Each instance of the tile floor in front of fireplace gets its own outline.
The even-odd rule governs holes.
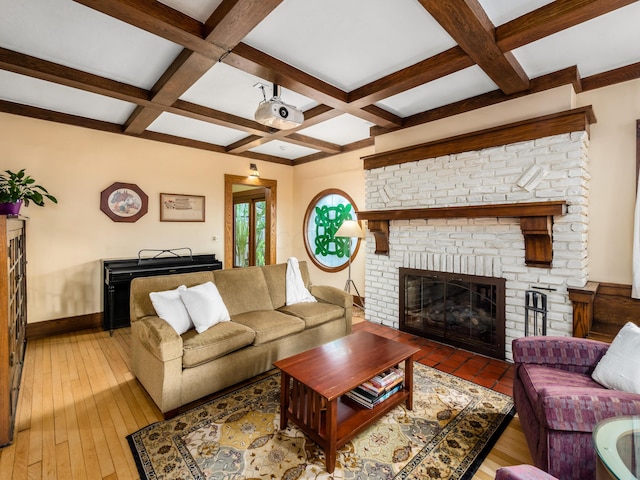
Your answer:
[[[415,361],[473,382],[508,395],[512,395],[513,385],[513,373],[514,367],[511,363],[495,359],[403,332],[396,329],[364,320],[358,311],[354,316],[353,331],[368,331],[395,340],[412,344],[420,348],[420,352],[415,357]]]

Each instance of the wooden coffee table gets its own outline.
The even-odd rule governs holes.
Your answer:
[[[280,428],[285,429],[290,419],[296,425],[325,451],[327,472],[333,473],[338,449],[373,422],[404,401],[410,411],[413,406],[413,357],[420,349],[410,345],[391,340],[368,332],[358,332],[310,350],[273,363],[282,372],[280,406]],[[369,409],[341,396],[378,374],[405,361],[405,376],[403,388],[379,404]]]

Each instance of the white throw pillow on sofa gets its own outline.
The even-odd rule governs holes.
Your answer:
[[[180,292],[186,290],[187,286],[181,284],[177,289],[173,290],[157,292],[150,292],[149,295],[154,308],[158,316],[170,324],[179,335],[183,334],[194,326],[187,310],[180,296]]]
[[[230,315],[216,286],[211,281],[206,283],[185,289],[180,291],[180,295],[198,333],[201,333],[217,323],[230,320]]]
[[[595,381],[608,388],[627,392],[640,394],[640,327],[629,321],[618,333],[605,354],[595,367],[592,377]]]

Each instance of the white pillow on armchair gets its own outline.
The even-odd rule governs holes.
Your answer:
[[[629,321],[618,333],[605,354],[595,367],[592,377],[595,381],[608,388],[627,392],[640,394],[640,327]]]

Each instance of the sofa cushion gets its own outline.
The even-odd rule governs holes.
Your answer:
[[[593,379],[607,388],[640,394],[640,327],[631,322],[629,322],[623,326],[614,339],[606,353],[598,363],[592,375]]]
[[[332,320],[344,317],[345,312],[344,308],[336,305],[320,302],[315,303],[300,303],[279,308],[278,311],[300,318],[305,322],[305,328],[312,328]]]
[[[601,394],[609,396],[608,391],[592,379],[590,375],[567,371],[551,367],[533,364],[523,364],[519,367],[519,374],[523,387],[537,417],[542,424],[552,429],[563,429],[579,431],[591,431],[592,427],[590,419],[581,420],[580,417],[588,407],[588,397],[596,398]],[[564,398],[562,407],[555,400],[560,395]]]
[[[183,341],[183,368],[187,368],[194,367],[225,355],[253,343],[255,336],[255,332],[246,326],[229,321],[219,323],[208,329],[202,333],[198,333],[193,329],[182,335]]]
[[[305,329],[305,323],[301,319],[273,310],[267,310],[263,311],[255,311],[232,316],[232,321],[246,326],[255,331],[254,345],[261,345],[269,342],[301,331]]]
[[[262,269],[268,288],[271,298],[272,304],[274,309],[277,309],[285,305],[286,301],[286,291],[285,287],[286,269],[286,264],[283,263],[279,264],[263,266]]]
[[[287,263],[280,263],[282,264],[269,265],[261,267],[263,273],[266,280],[274,309],[278,309],[286,304],[286,279]],[[304,284],[307,289],[311,287],[307,261],[299,261],[298,265]]]
[[[260,267],[246,267],[234,269],[220,270],[214,272],[214,282],[232,318],[235,315],[250,312],[265,310],[273,310],[273,306],[265,278]]]

